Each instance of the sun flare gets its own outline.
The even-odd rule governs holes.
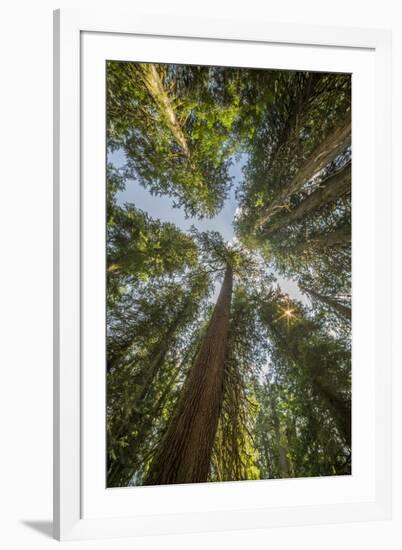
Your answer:
[[[286,320],[288,327],[289,327],[290,322],[297,319],[297,317],[295,313],[296,309],[291,307],[287,304],[285,307],[281,306],[279,306],[280,311],[282,312],[280,316],[277,318],[277,322],[278,321],[283,319]]]

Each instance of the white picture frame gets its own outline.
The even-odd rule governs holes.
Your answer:
[[[260,20],[147,17],[102,11],[59,10],[54,13],[54,95],[55,99],[54,172],[55,309],[54,319],[54,537],[60,540],[155,534],[386,519],[391,515],[391,351],[390,336],[391,294],[391,182],[390,139],[391,131],[390,84],[391,38],[389,31],[271,24]],[[100,266],[104,265],[104,189],[91,183],[104,179],[104,138],[103,125],[104,91],[98,93],[105,58],[148,60],[226,64],[243,65],[349,71],[356,75],[353,90],[353,207],[354,211],[353,254],[353,428],[354,464],[351,478],[327,478],[159,487],[107,489],[101,484],[104,443],[104,394],[100,332],[104,331],[104,305],[96,299],[104,292]],[[264,60],[268,49],[272,54],[269,62]]]

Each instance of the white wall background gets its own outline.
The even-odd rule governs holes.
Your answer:
[[[101,0],[84,0],[80,3],[58,0],[19,0],[2,5],[1,15],[0,112],[0,210],[0,279],[0,373],[0,547],[7,549],[46,549],[59,544],[51,539],[52,435],[52,10],[61,7],[111,8],[112,3]],[[402,148],[402,18],[399,0],[279,0],[275,1],[242,0],[148,0],[144,2],[113,0],[115,10],[135,9],[149,13],[159,13],[224,16],[228,13],[283,22],[389,28],[393,30],[394,105],[394,201],[395,252],[394,281],[395,320],[394,329],[394,434],[394,519],[388,522],[321,527],[309,527],[225,533],[70,543],[77,549],[115,549],[136,547],[143,549],[225,548],[240,549],[254,547],[262,548],[348,550],[354,548],[395,550],[402,548],[402,488],[400,470],[402,459],[401,351],[402,327],[398,313],[402,306],[400,286],[397,282],[402,280],[401,152]]]

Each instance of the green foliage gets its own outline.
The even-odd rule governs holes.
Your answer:
[[[108,486],[143,485],[158,448],[176,411],[186,382],[214,312],[213,295],[229,267],[234,279],[222,387],[216,388],[222,398],[208,481],[220,481],[350,474],[351,468],[350,425],[351,399],[351,347],[350,336],[351,252],[350,131],[351,75],[193,66],[132,63],[113,61],[107,62],[107,155],[117,151],[126,159],[120,168],[107,164],[107,464]],[[236,237],[228,244],[218,231],[181,231],[176,225],[153,219],[134,204],[121,204],[121,193],[132,179],[154,194],[169,198],[190,217],[212,217],[220,211],[232,184],[228,169],[240,153],[248,159],[236,194],[239,205],[235,221]],[[310,300],[308,307],[292,300],[274,285],[277,274],[296,282]],[[339,174],[347,174],[340,183]]]
[[[134,287],[109,311],[108,322],[107,353],[108,381],[107,389],[108,471],[109,484],[115,486],[125,485],[131,482],[134,474],[138,480],[143,474],[149,461],[149,450],[158,440],[168,418],[177,393],[176,384],[180,385],[194,355],[201,327],[200,317],[205,306],[205,299],[209,291],[209,280],[205,273],[200,272],[172,280],[160,279]]]
[[[245,178],[238,193],[242,214],[237,221],[239,236],[247,235],[249,231],[255,233],[260,240],[264,240],[264,233],[260,225],[266,211],[272,204],[276,204],[272,217],[286,214],[293,201],[299,201],[302,193],[308,192],[319,180],[312,184],[311,180],[315,174],[308,174],[302,185],[295,189],[291,185],[292,180],[324,138],[331,134],[337,124],[341,124],[350,105],[350,77],[345,75],[333,75],[314,73],[278,72],[275,78],[275,99],[258,128],[254,139],[248,143],[249,160],[245,169]]]
[[[108,220],[108,232],[107,236],[108,250],[107,268],[109,273],[118,272],[127,275],[134,276],[141,280],[147,280],[151,277],[155,277],[176,272],[188,268],[194,267],[197,262],[197,249],[192,239],[178,230],[174,224],[164,223],[152,219],[145,213],[131,205],[127,205],[123,208],[115,207]]]
[[[311,317],[302,305],[290,301],[287,297],[278,292],[270,291],[265,297],[261,295],[260,308],[261,321],[266,325],[270,344],[270,370],[265,382],[265,390],[268,395],[276,394],[277,401],[272,412],[272,400],[262,408],[260,423],[272,422],[272,414],[278,414],[276,421],[287,435],[284,445],[295,476],[312,476],[350,473],[350,461],[351,359],[348,339],[344,341],[329,334],[317,318]],[[284,311],[293,311],[290,321]],[[261,443],[272,447],[272,442],[266,440]],[[286,438],[282,435],[282,441]]]
[[[349,75],[318,73],[278,72],[274,78],[274,100],[265,116],[259,119],[254,140],[248,143],[249,159],[244,171],[245,177],[238,191],[240,214],[236,220],[237,235],[241,242],[250,249],[259,252],[275,272],[285,277],[297,281],[300,287],[317,291],[313,300],[316,313],[326,313],[325,322],[338,332],[347,332],[351,328],[331,305],[337,303],[350,308],[351,284],[351,186],[349,166],[351,156],[350,133],[351,80]],[[330,192],[340,174],[345,174],[338,193]],[[316,158],[327,158],[321,167]],[[318,295],[328,298],[321,304]],[[324,142],[328,150],[320,148]]]
[[[181,66],[142,64],[108,61],[107,68],[108,146],[111,151],[119,149],[123,150],[126,156],[125,177],[135,179],[156,195],[167,194],[173,198],[177,207],[183,206],[189,215],[212,216],[220,209],[232,183],[228,171],[235,148],[231,129],[238,115],[240,104],[239,92],[234,82],[235,71],[228,75],[228,83],[222,83],[222,69],[216,68],[187,66],[184,74]],[[210,86],[211,78],[216,85]]]
[[[261,365],[265,359],[267,346],[265,335],[255,314],[255,304],[252,295],[243,287],[238,285],[233,298],[227,357],[225,363],[225,377],[223,403],[219,427],[215,443],[214,452],[210,477],[211,481],[227,481],[251,479],[260,479],[261,473],[258,464],[258,450],[255,443],[256,420],[259,409],[259,402],[255,396],[254,382],[261,372]]]

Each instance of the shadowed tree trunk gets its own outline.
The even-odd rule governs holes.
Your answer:
[[[336,126],[332,132],[320,142],[310,156],[299,169],[291,181],[284,188],[265,210],[258,224],[261,227],[267,223],[275,211],[286,206],[291,196],[302,188],[304,184],[308,181],[328,164],[336,158],[350,146],[351,142],[351,117],[349,112],[346,118],[340,125]]]
[[[337,246],[345,246],[351,243],[351,225],[348,222],[331,232],[313,236],[303,241],[298,243],[292,248],[289,247],[289,252],[296,255],[307,252],[310,247],[317,251],[324,251],[327,249]]]
[[[275,434],[277,445],[277,449],[279,469],[281,473],[282,478],[290,478],[289,465],[287,455],[287,450],[283,443],[283,437],[281,433],[281,428],[279,418],[276,410],[277,404],[275,395],[271,395],[271,399],[272,417]]]
[[[261,437],[262,443],[263,452],[264,453],[260,454],[260,459],[264,464],[266,470],[268,474],[268,479],[274,478],[273,474],[272,467],[273,460],[271,456],[271,452],[265,433]]]
[[[120,487],[127,486],[143,459],[139,452],[152,430],[154,423],[154,418],[160,414],[173,385],[186,364],[192,350],[189,350],[185,355],[178,368],[174,370],[170,379],[165,389],[155,403],[153,402],[150,410],[145,414],[135,413],[131,419],[133,428],[137,431],[135,438],[131,438],[129,442],[129,461],[124,459],[111,464],[108,473],[108,478],[107,487]]]
[[[228,266],[226,271],[221,290],[205,335],[182,391],[176,410],[149,471],[145,484],[151,485],[158,484],[203,482],[207,480],[211,462],[211,457],[221,409],[223,393],[224,362],[226,353],[230,315],[233,279],[232,267]]]
[[[127,485],[134,471],[138,461],[137,450],[143,443],[144,439],[152,428],[154,415],[144,409],[145,403],[152,412],[158,405],[152,402],[152,398],[149,394],[159,373],[165,362],[167,354],[179,331],[190,319],[194,296],[190,291],[171,323],[158,342],[149,357],[149,363],[142,367],[137,374],[132,377],[130,383],[135,393],[135,405],[129,416],[121,418],[120,421],[116,421],[113,428],[113,436],[115,440],[127,436],[130,449],[130,459],[127,465],[121,458],[110,463],[108,467],[108,487]],[[129,340],[122,352],[123,357],[133,342]],[[171,382],[176,378],[181,368],[174,370],[174,377]],[[171,383],[166,387],[171,390]],[[134,430],[136,434],[134,438],[132,434]],[[113,358],[117,361],[118,355]],[[189,358],[185,356],[185,361]]]
[[[320,377],[315,377],[313,380],[313,385],[317,394],[326,402],[329,409],[332,413],[339,431],[344,438],[348,446],[351,447],[351,405],[350,401],[345,399],[336,392],[331,386],[331,384],[323,382]]]
[[[334,419],[340,433],[349,447],[351,446],[351,401],[340,394],[332,379],[324,379],[327,375],[319,370],[311,373],[311,386],[316,395],[324,402],[327,409]],[[264,322],[267,323],[281,354],[291,359],[296,365],[300,365],[300,352],[298,346],[290,346],[284,334],[275,327],[275,317],[270,315],[265,317]]]
[[[310,212],[320,208],[335,201],[346,194],[350,194],[351,188],[351,167],[349,163],[348,165],[344,167],[323,181],[318,188],[309,195],[295,208],[287,214],[268,224],[267,231],[263,233],[267,238],[280,229],[304,218]]]
[[[309,294],[312,298],[317,300],[327,305],[334,310],[337,314],[350,321],[352,315],[351,308],[328,296],[322,295],[315,291],[311,289],[300,286],[301,290]]]

